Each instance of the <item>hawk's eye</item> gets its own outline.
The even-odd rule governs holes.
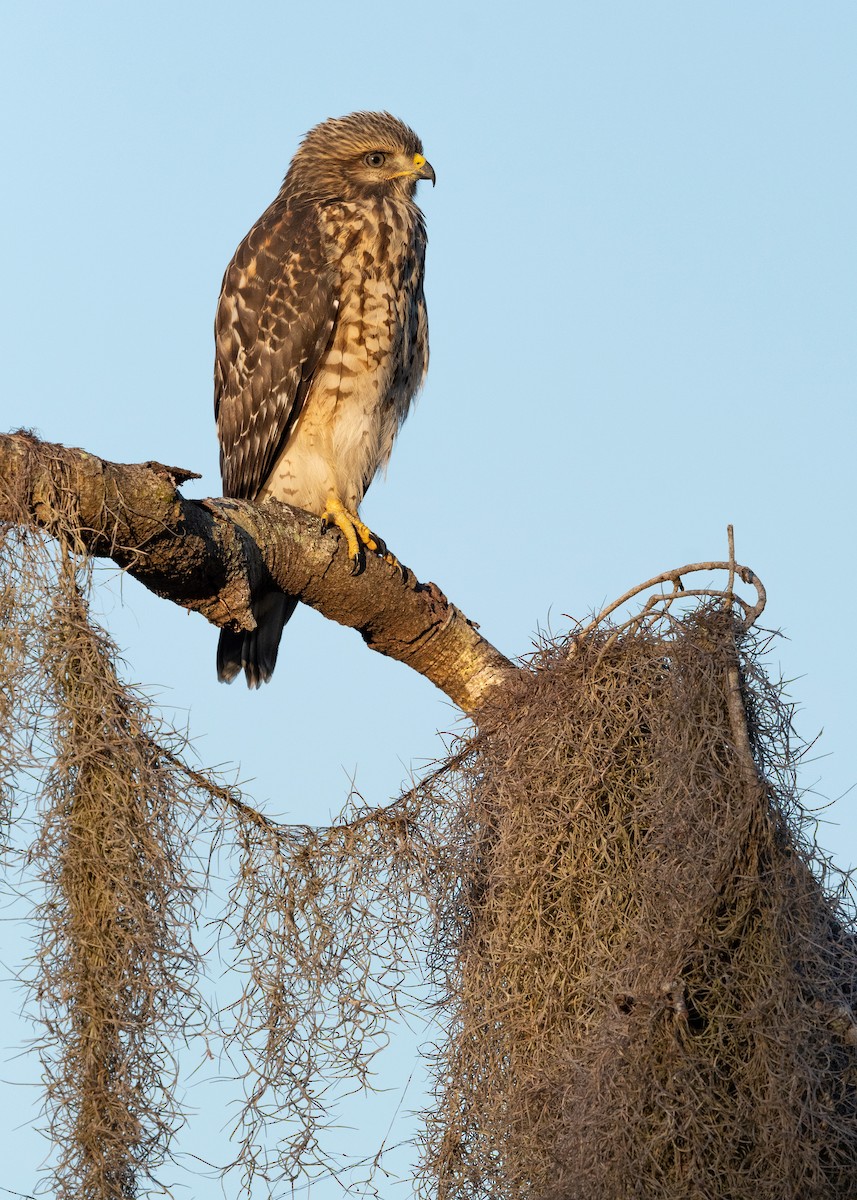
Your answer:
[[[364,161],[368,166],[377,168],[382,166],[386,160],[386,154],[380,151],[373,151],[368,153],[364,157]]]

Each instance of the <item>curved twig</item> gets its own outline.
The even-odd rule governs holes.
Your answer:
[[[734,533],[729,525],[729,560],[714,560],[690,564],[663,572],[632,588],[606,607],[575,635],[572,650],[620,607],[637,596],[661,585],[672,583],[672,591],[648,596],[642,610],[614,629],[617,634],[634,625],[647,628],[661,620],[672,617],[670,610],[675,601],[696,598],[720,599],[729,609],[738,605],[742,612],[741,623],[744,629],[749,629],[758,619],[766,605],[766,591],[761,581],[749,567],[735,563],[734,555]],[[723,589],[711,587],[685,588],[683,578],[693,573],[723,570],[728,572],[727,586]],[[733,591],[736,573],[743,582],[756,589],[756,601],[753,605]]]

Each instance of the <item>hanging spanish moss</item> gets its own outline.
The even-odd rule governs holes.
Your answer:
[[[372,1067],[394,1021],[430,978],[440,1029],[432,1056],[438,1104],[427,1116],[419,1191],[438,1200],[674,1200],[717,1195],[736,1200],[829,1200],[857,1194],[857,963],[850,896],[817,849],[796,786],[791,710],[760,664],[765,638],[753,630],[765,596],[753,573],[729,560],[666,573],[639,614],[617,625],[616,606],[572,637],[549,642],[496,693],[446,763],[387,808],[351,808],[329,829],[273,822],[212,773],[190,767],[185,737],[165,727],[142,692],[122,682],[117,649],[92,615],[90,566],[60,466],[56,468],[51,539],[21,511],[0,542],[0,825],[38,826],[23,858],[40,890],[38,946],[29,981],[41,1027],[46,1129],[53,1149],[46,1186],[64,1200],[122,1200],[152,1191],[185,1120],[178,1080],[199,1067],[199,1042],[239,1099],[218,1160],[226,1195],[248,1196],[332,1174],[346,1180],[332,1130],[342,1095],[372,1086]],[[229,997],[206,1001],[202,959],[213,920]],[[725,589],[684,589],[696,569],[729,571]],[[208,868],[215,859],[232,873],[218,902]],[[377,1196],[379,1155],[369,1156],[362,1190]],[[733,592],[737,579],[758,589],[752,606]]]
[[[857,1194],[857,953],[850,900],[816,848],[796,791],[790,709],[758,664],[759,640],[730,609],[706,601],[683,617],[645,614],[619,630],[599,623],[583,636],[546,645],[493,709],[451,773],[432,784],[437,805],[456,805],[434,951],[449,1013],[449,1038],[437,1061],[437,1110],[429,1116],[427,1159],[439,1199],[624,1200],[727,1196],[732,1200],[828,1200]]]

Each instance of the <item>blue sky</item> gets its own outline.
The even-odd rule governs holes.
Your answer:
[[[362,108],[386,108],[413,124],[437,173],[437,188],[420,190],[430,236],[426,279],[433,357],[427,385],[398,442],[387,478],[371,487],[363,514],[422,579],[433,579],[509,655],[527,652],[537,628],[561,630],[661,569],[725,555],[727,522],[735,525],[738,558],[758,571],[770,594],[764,625],[784,632],[770,654],[770,671],[788,678],[800,734],[820,738],[801,776],[811,805],[846,797],[821,813],[820,839],[843,868],[857,863],[857,770],[852,640],[855,351],[855,51],[857,11],[852,3],[532,3],[520,6],[372,4],[300,5],[6,3],[0,53],[6,183],[0,195],[4,376],[0,426],[32,425],[42,435],[120,461],[162,460],[204,473],[187,495],[219,494],[212,407],[212,319],[223,268],[237,243],[274,194],[302,132],[323,118]],[[127,660],[127,678],[142,684],[191,735],[202,763],[233,764],[265,810],[286,820],[323,822],[342,807],[351,779],[368,802],[383,803],[444,748],[436,732],[458,728],[456,711],[427,682],[365,650],[359,637],[302,608],[287,630],[274,683],[255,694],[215,683],[216,631],[108,571],[100,603]],[[10,987],[0,1003],[6,1112],[0,1142],[5,1187],[29,1192],[45,1148],[26,1128],[34,1074],[14,1054],[30,1030],[15,1020],[21,994]],[[359,1145],[373,1151],[390,1120],[353,1116]],[[220,1186],[184,1175],[177,1194],[207,1200]],[[395,1133],[410,1136],[420,1087],[411,1085]],[[205,1123],[220,1129],[219,1102],[195,1097]],[[2,961],[10,974],[21,951],[11,924]],[[321,1200],[339,1189],[322,1183],[311,1194]],[[411,1072],[411,1043],[398,1056]]]

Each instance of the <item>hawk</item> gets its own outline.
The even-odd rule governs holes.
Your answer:
[[[414,199],[417,182],[436,178],[415,132],[388,113],[359,112],[323,122],[308,132],[296,152],[278,195],[240,244],[225,272],[215,320],[215,408],[224,496],[260,501],[275,500],[306,509],[343,533],[356,571],[366,551],[386,555],[386,548],[361,521],[357,511],[370,482],[389,458],[395,438],[428,366],[428,335],[423,283],[426,238],[424,218]],[[229,683],[243,669],[250,688],[271,678],[283,629],[298,601],[277,589],[254,599],[255,630],[248,632],[221,631],[217,657],[218,678]]]

